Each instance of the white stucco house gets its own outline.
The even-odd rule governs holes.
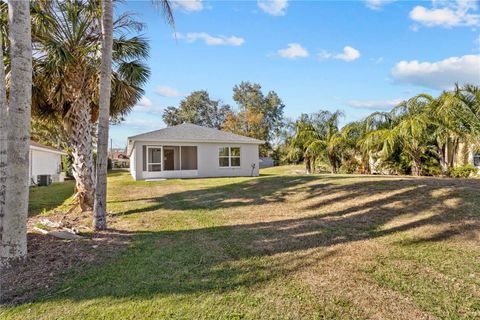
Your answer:
[[[259,147],[264,141],[214,129],[186,123],[130,137],[128,141],[127,155],[130,159],[130,172],[134,180],[169,178],[218,177],[229,176],[259,176]]]
[[[29,166],[30,184],[37,184],[37,175],[50,175],[53,182],[63,182],[64,178],[62,172],[62,156],[66,156],[67,153],[45,145],[38,143],[34,141],[30,141],[29,162]]]

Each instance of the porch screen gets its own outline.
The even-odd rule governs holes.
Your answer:
[[[181,146],[181,170],[197,170],[198,166],[197,161],[197,147],[195,146]]]

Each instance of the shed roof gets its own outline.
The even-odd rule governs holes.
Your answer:
[[[65,152],[49,146],[30,140],[30,147],[34,149],[41,149],[45,151],[59,154],[64,155],[68,155]]]

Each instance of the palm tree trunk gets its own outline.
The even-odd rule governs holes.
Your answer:
[[[306,173],[309,174],[311,173],[310,159],[309,157],[305,157],[304,162],[305,160]]]
[[[371,174],[370,161],[368,160],[370,160],[368,155],[366,156],[364,156],[363,159],[364,174]]]
[[[96,171],[96,186],[95,193],[94,216],[93,223],[96,230],[105,230],[107,226],[106,221],[106,204],[108,149],[108,140],[109,120],[110,106],[112,63],[112,48],[113,42],[112,37],[113,35],[112,0],[102,0],[102,55],[100,75],[100,86],[98,132]]]
[[[412,158],[412,175],[415,176],[420,176],[421,174],[421,161],[420,156],[419,154],[415,154]]]
[[[457,138],[455,138],[454,141],[452,148],[452,152],[451,165],[452,169],[455,166],[458,152],[459,143],[459,139]]]
[[[72,107],[67,118],[64,121],[71,140],[72,154],[73,159],[72,168],[72,172],[76,182],[76,187],[77,197],[82,211],[88,211],[92,210],[94,202],[94,190],[93,165],[91,111],[88,101],[86,97],[83,97],[76,101]]]
[[[336,161],[335,157],[331,155],[329,155],[329,159],[331,166],[331,173],[335,174],[337,170]]]
[[[9,19],[9,29],[11,65],[10,91],[7,128],[7,175],[5,213],[2,223],[3,229],[0,250],[0,264],[5,264],[13,259],[24,258],[27,253],[27,238],[26,227],[28,208],[29,186],[29,154],[32,84],[32,56],[30,10],[30,1],[8,1]]]
[[[0,31],[0,243],[2,243],[3,223],[3,219],[5,212],[5,198],[6,180],[7,174],[6,170],[7,162],[7,119],[8,113],[6,96],[6,92],[5,69],[3,59],[3,43],[2,34]]]
[[[437,152],[439,156],[439,161],[441,168],[443,174],[447,173],[448,169],[448,167],[446,157],[446,147],[444,146],[438,146]]]

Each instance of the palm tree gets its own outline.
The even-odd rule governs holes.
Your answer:
[[[100,70],[99,97],[98,141],[97,148],[96,177],[93,223],[95,230],[105,230],[107,226],[106,221],[106,198],[107,176],[108,152],[108,136],[110,108],[111,85],[112,63],[113,29],[113,5],[111,0],[102,0],[102,17],[101,21],[102,29],[101,65]]]
[[[82,210],[91,210],[94,203],[94,179],[92,142],[93,124],[97,121],[99,114],[99,90],[98,83],[101,60],[98,54],[102,35],[99,14],[101,10],[97,1],[78,0],[35,2],[32,6],[34,53],[33,96],[33,107],[34,115],[41,118],[59,119],[70,137],[73,160],[73,174],[76,180],[77,196]],[[144,27],[127,14],[122,14],[112,23],[116,36],[113,40],[112,64],[113,68],[111,80],[110,116],[114,118],[124,116],[137,103],[143,94],[142,86],[147,82],[150,71],[143,61],[148,55],[149,48],[145,39],[138,36],[127,36],[129,31],[138,32]]]
[[[439,158],[444,172],[453,167],[456,162],[456,158],[460,144],[474,145],[480,135],[480,89],[472,85],[464,85],[462,88],[457,85],[453,91],[445,92],[436,100],[432,103],[431,110],[436,127],[435,135],[437,140]]]
[[[95,197],[94,208],[94,226],[96,230],[102,230],[106,229],[106,199],[107,177],[108,143],[108,136],[110,108],[112,63],[113,27],[113,9],[112,0],[102,0],[102,46],[101,67],[99,89],[99,109],[98,132]],[[173,14],[169,0],[161,0],[154,3],[161,8],[168,22],[173,26],[174,25]]]
[[[8,114],[7,109],[6,84],[5,77],[5,68],[3,58],[3,38],[0,31],[0,244],[2,243],[3,223],[3,218],[5,215],[5,200],[6,182],[7,174],[6,170],[7,162],[7,118]]]
[[[4,265],[12,259],[25,257],[27,252],[26,222],[27,222],[29,187],[29,157],[30,123],[32,88],[32,51],[29,1],[8,1],[9,18],[8,23],[10,48],[9,105],[7,119],[7,166],[6,174],[5,203],[1,226],[2,227],[0,251],[0,265]],[[5,101],[4,91],[2,90],[2,101]],[[3,84],[5,77],[2,77],[2,87],[4,88]],[[2,103],[2,108],[6,105]]]
[[[417,176],[421,174],[422,155],[424,155],[428,148],[427,141],[430,137],[427,130],[431,128],[431,119],[428,113],[428,106],[430,102],[429,98],[423,95],[419,95],[401,103],[390,111],[391,120],[389,128],[377,130],[376,134],[383,140],[383,149],[385,154],[390,154],[395,150],[395,146],[398,144],[411,161],[411,167],[412,175]]]
[[[306,168],[309,173],[315,171],[315,165],[317,158],[329,163],[332,173],[336,173],[339,165],[341,148],[343,140],[339,132],[338,124],[339,120],[343,113],[339,111],[334,112],[324,111],[320,111],[310,116],[306,115],[302,115],[301,119],[295,124],[295,135],[292,141],[292,150],[301,150],[305,161]]]

